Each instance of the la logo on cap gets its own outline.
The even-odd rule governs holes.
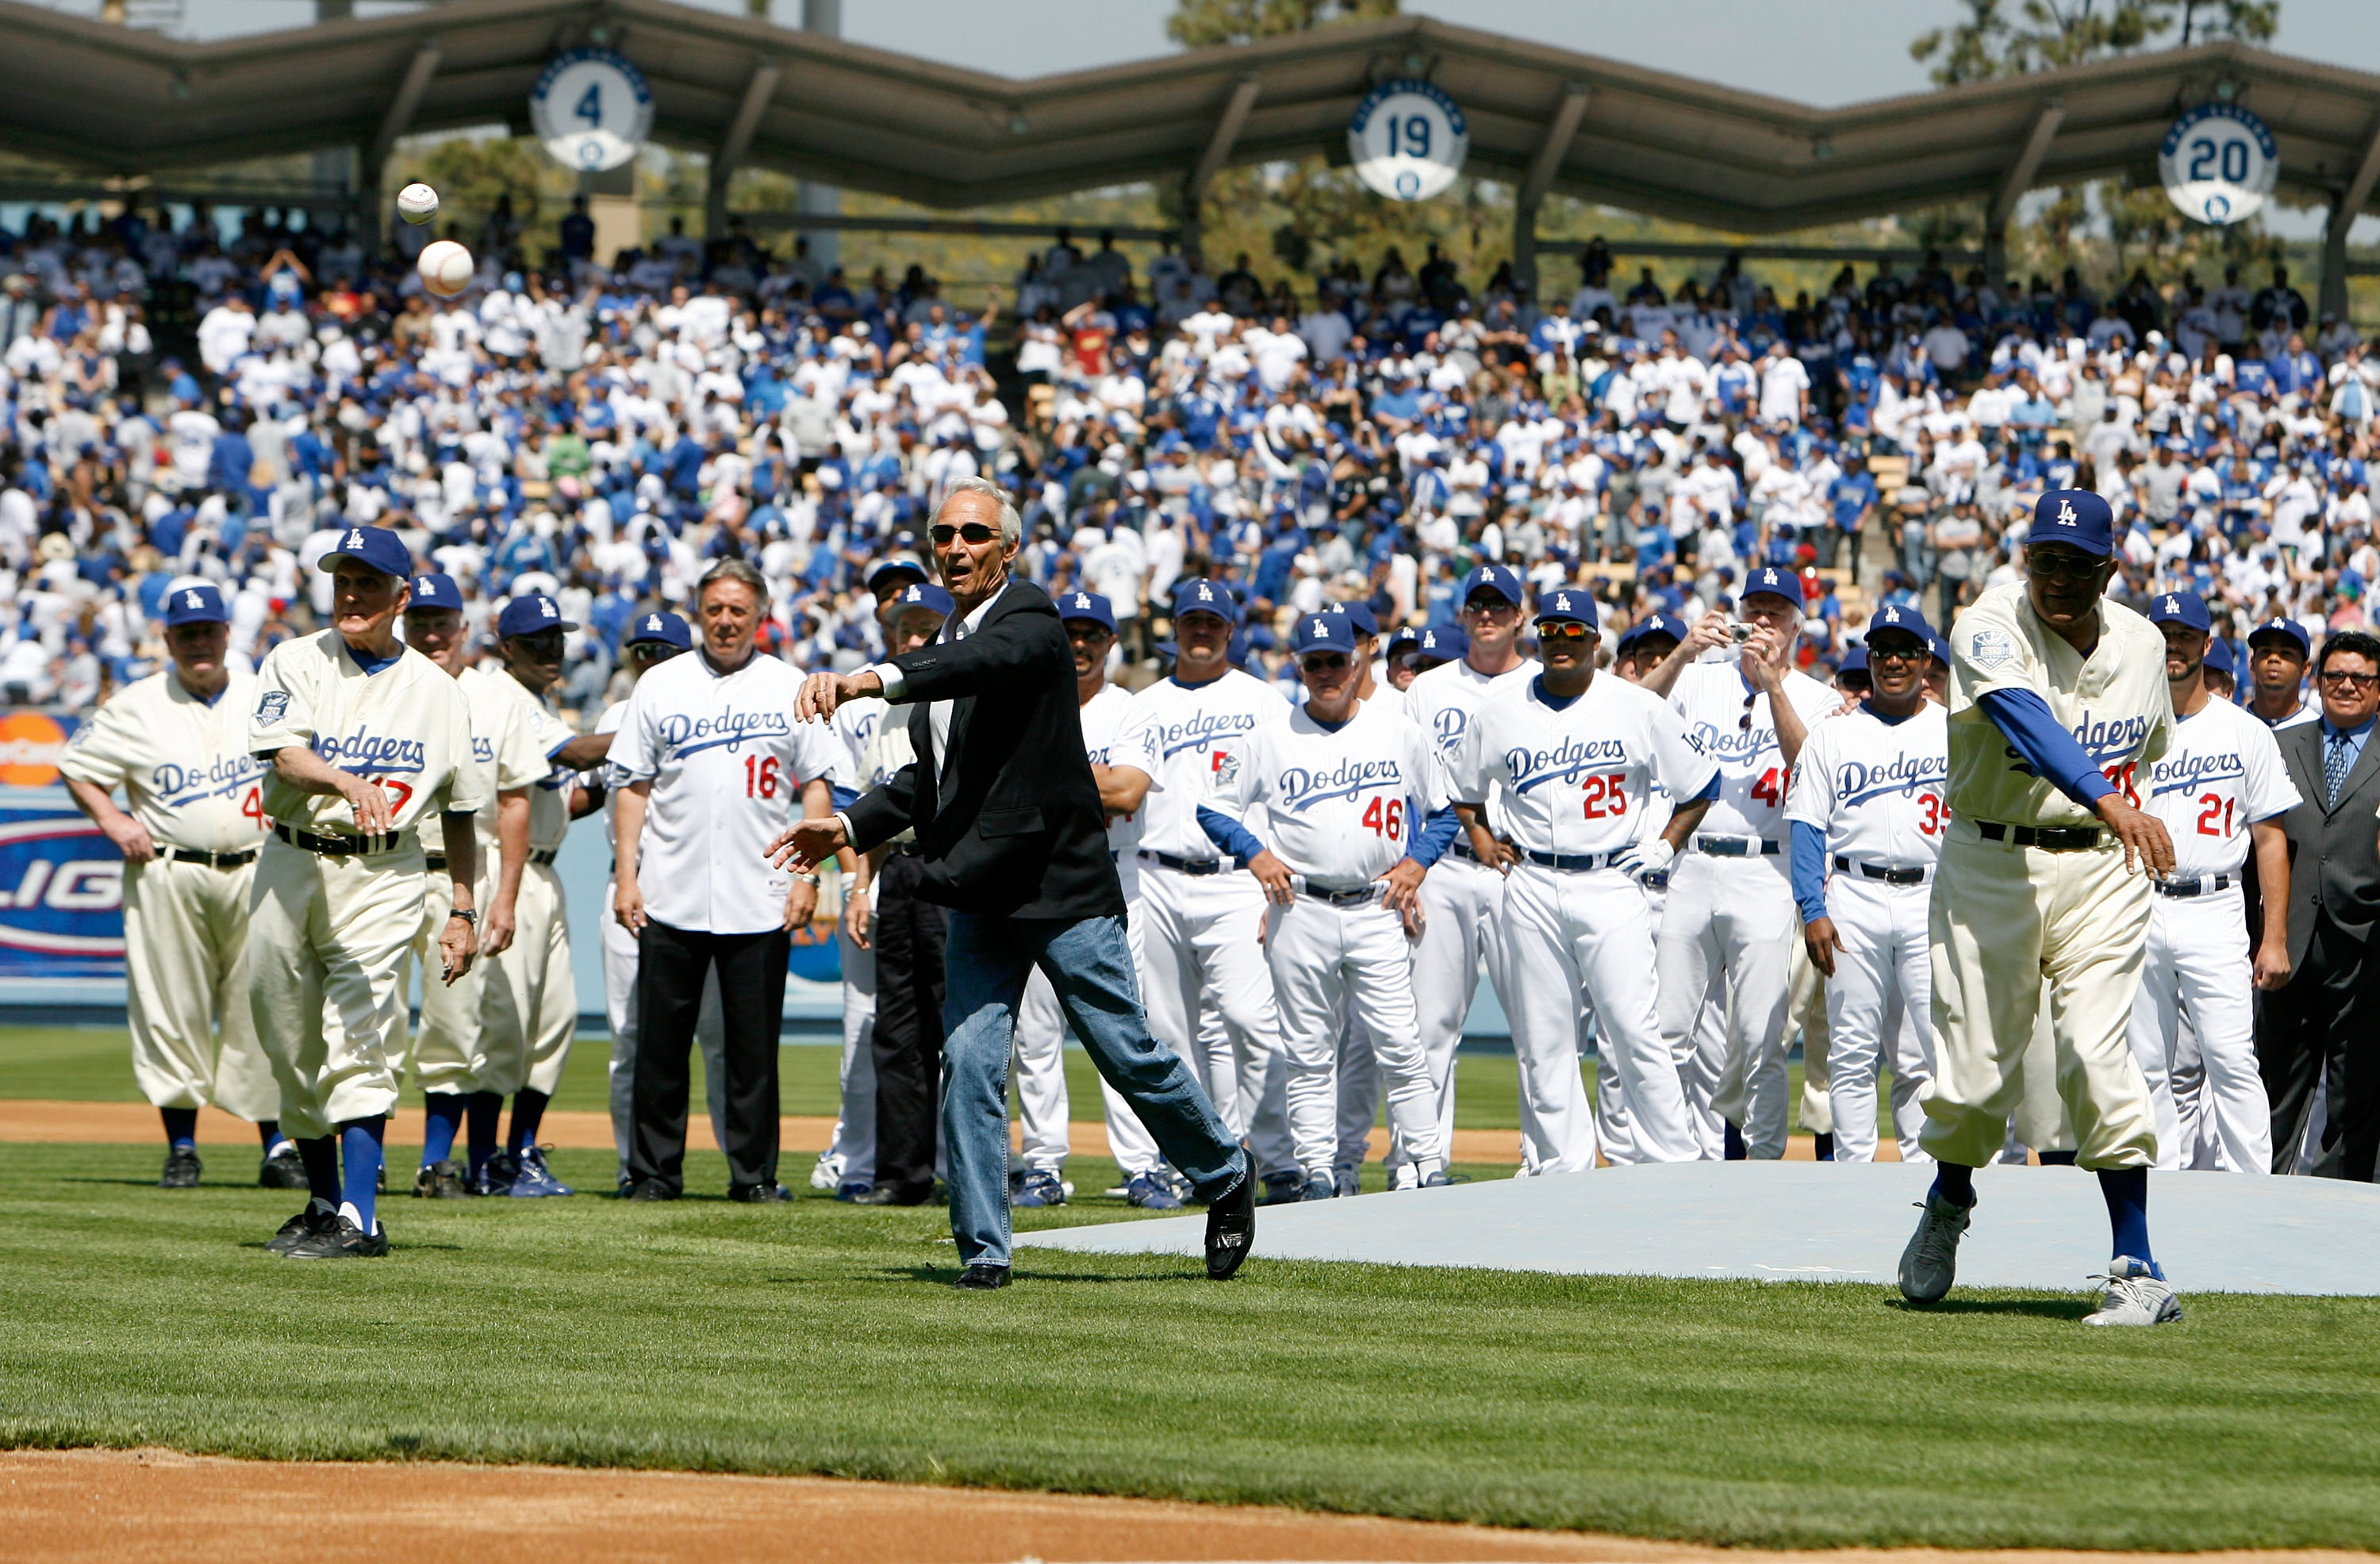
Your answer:
[[[361,548],[364,544],[364,534],[360,528],[351,530],[345,547],[350,549]]]
[[[538,600],[541,616],[548,619],[558,618],[557,607],[552,600],[540,597]]]
[[[2074,527],[2078,525],[2077,515],[2070,501],[2060,500],[2057,520],[2059,525],[2067,527]]]
[[[2165,607],[2168,612],[2179,612],[2178,598],[2168,595]]]
[[[1899,624],[1900,616],[1897,607],[1888,607],[1885,614],[1886,622],[1889,624]]]
[[[661,616],[657,613],[649,617],[647,628],[657,631],[662,628]]]
[[[199,592],[195,589],[190,589],[186,594],[186,607],[196,609],[200,606],[200,600]]]
[[[431,580],[426,576],[418,579],[416,585],[416,590],[424,593],[430,592],[433,589]]]
[[[1567,593],[1558,593],[1556,600],[1556,606],[1558,611],[1567,612],[1570,608]]]
[[[1318,637],[1328,635],[1328,628],[1324,622],[1318,618],[1314,623],[1312,634]]]

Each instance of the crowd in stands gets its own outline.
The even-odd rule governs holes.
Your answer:
[[[1668,288],[1646,267],[1632,284],[1600,246],[1544,266],[1542,299],[1502,271],[1467,279],[1441,254],[1333,260],[1317,276],[1261,278],[1245,255],[1212,274],[1169,249],[1137,270],[1112,243],[1062,236],[1028,261],[1008,301],[947,299],[919,267],[858,281],[808,256],[672,232],[599,266],[583,208],[532,265],[508,205],[472,232],[479,283],[455,300],[431,298],[403,257],[260,211],[227,242],[206,217],[33,218],[0,252],[0,702],[85,709],[159,659],[158,603],[181,576],[218,582],[233,606],[233,645],[251,657],[319,623],[330,579],[310,566],[346,524],[397,527],[419,562],[462,582],[482,629],[512,594],[551,592],[577,623],[562,704],[589,715],[607,698],[623,627],[648,605],[679,607],[711,561],[743,555],[771,587],[771,648],[803,666],[859,666],[881,653],[869,567],[919,548],[925,519],[953,479],[987,475],[1016,495],[1027,527],[1021,574],[1112,599],[1135,657],[1160,656],[1169,584],[1207,573],[1245,591],[1250,665],[1293,685],[1277,623],[1330,599],[1367,598],[1383,627],[1452,620],[1451,585],[1480,561],[1507,561],[1536,585],[1585,584],[1605,602],[1606,644],[1643,615],[1726,607],[1747,569],[1776,563],[1805,572],[1807,663],[1831,667],[1876,598],[1916,603],[1946,628],[1960,601],[2022,568],[2015,521],[2044,487],[2087,486],[2111,501],[2125,540],[2121,598],[2187,588],[2217,605],[2220,639],[2287,616],[2311,637],[2362,625],[2380,564],[2370,504],[2380,358],[2346,321],[2314,318],[2286,273],[2129,284],[2101,299],[2073,272],[2023,281],[1881,264],[1788,300],[1733,259]]]

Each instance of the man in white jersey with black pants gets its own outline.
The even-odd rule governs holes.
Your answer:
[[[202,1167],[194,1142],[198,1109],[210,1104],[258,1123],[265,1155],[258,1178],[264,1188],[305,1188],[298,1149],[278,1129],[278,1091],[256,1035],[249,1004],[248,907],[252,869],[263,835],[262,768],[247,750],[248,718],[253,708],[253,674],[227,661],[228,617],[217,588],[189,581],[168,592],[162,617],[171,666],[119,690],[76,732],[59,767],[71,796],[123,855],[128,1015],[136,1083],[161,1115],[168,1148],[160,1188],[196,1188]],[[130,812],[112,801],[117,786],[124,788]]]
[[[1652,925],[1642,879],[1667,868],[1708,806],[1718,772],[1672,709],[1639,685],[1596,673],[1597,612],[1589,591],[1558,588],[1538,594],[1536,623],[1543,673],[1499,691],[1473,715],[1451,774],[1451,794],[1478,853],[1492,845],[1483,812],[1488,798],[1501,796],[1507,830],[1517,853],[1494,915],[1504,924],[1506,1006],[1520,1069],[1524,1174],[1587,1171],[1597,1167],[1596,1130],[1580,1073],[1581,997],[1591,1006],[1624,1086],[1636,1157],[1643,1161],[1691,1161],[1700,1155],[1677,1073],[1658,1023]],[[1645,839],[1636,827],[1658,785],[1678,804],[1661,834]]]
[[[1127,903],[1138,897],[1140,809],[1162,766],[1154,739],[1131,693],[1109,682],[1106,663],[1118,637],[1111,602],[1103,595],[1077,590],[1055,599],[1074,656],[1080,721],[1095,783],[1107,814],[1109,844]],[[1037,968],[1028,978],[1018,1011],[1015,1045],[1015,1084],[1022,1123],[1022,1174],[1014,1178],[1013,1205],[1034,1206],[1062,1204],[1072,1193],[1062,1173],[1071,1146],[1068,1126],[1070,1106],[1062,1055],[1067,1026],[1050,979]],[[1155,1142],[1122,1097],[1102,1080],[1102,1102],[1111,1157],[1118,1164],[1125,1197],[1134,1206],[1177,1210],[1183,1203]],[[1128,920],[1125,932],[1136,970],[1144,964],[1138,924]]]
[[[280,1087],[283,1123],[301,1151],[312,1200],[267,1243],[270,1251],[300,1259],[385,1256],[390,1243],[375,1210],[387,1116],[395,1104],[406,1008],[402,975],[429,888],[416,826],[426,814],[441,814],[448,844],[449,913],[440,941],[443,982],[462,977],[475,955],[475,844],[470,818],[482,802],[466,702],[454,678],[396,638],[394,624],[408,600],[409,553],[393,530],[354,527],[317,564],[334,574],[333,628],[275,646],[259,670],[248,745],[271,768],[261,801],[273,824],[252,881],[249,930],[253,1021]]]
[[[1437,1089],[1441,1144],[1451,1146],[1455,1116],[1457,1052],[1483,966],[1509,1016],[1501,957],[1502,875],[1514,862],[1514,850],[1504,837],[1501,797],[1493,792],[1483,799],[1485,833],[1458,830],[1447,853],[1421,886],[1422,933],[1415,955],[1415,991],[1420,1036]],[[1457,599],[1467,645],[1462,657],[1417,675],[1404,694],[1406,713],[1436,746],[1443,766],[1458,758],[1470,719],[1494,693],[1524,685],[1541,670],[1537,661],[1522,657],[1517,649],[1526,593],[1517,574],[1502,565],[1486,564],[1465,576]]]
[[[2151,1093],[2157,1125],[2158,1168],[2176,1171],[2191,1164],[2172,1084],[2183,1017],[2194,1032],[2204,1075],[2201,1109],[2212,1119],[2225,1167],[2235,1172],[2268,1176],[2272,1164],[2270,1103],[2253,1044],[2253,991],[2278,989],[2290,976],[2287,918],[2290,868],[2289,843],[2278,818],[2301,802],[2269,726],[2230,703],[2210,696],[2203,674],[2212,620],[2204,601],[2191,593],[2168,593],[2152,599],[2150,618],[2166,638],[2166,673],[2177,725],[2166,755],[2150,764],[2139,786],[2143,808],[2162,821],[2174,844],[2175,867],[2155,885],[2141,981],[2131,1007],[2129,1038]],[[2242,874],[2252,844],[2262,901],[2262,927],[2252,945],[2246,927]]]
[[[1142,925],[1144,996],[1151,1034],[1181,1055],[1208,1091],[1225,1124],[1254,1154],[1268,1204],[1298,1199],[1304,1189],[1286,1120],[1285,1073],[1271,978],[1257,938],[1265,903],[1262,888],[1208,838],[1196,818],[1257,728],[1285,721],[1291,707],[1275,687],[1229,665],[1229,649],[1240,609],[1225,584],[1193,578],[1177,584],[1172,603],[1177,648],[1174,673],[1135,697],[1138,720],[1153,730],[1162,772],[1144,805],[1137,900],[1130,922]],[[1209,1057],[1200,1022],[1207,1012],[1220,1015],[1229,1056]]]
[[[1658,942],[1662,1026],[1696,1112],[1717,1111],[1729,1126],[1728,1154],[1776,1159],[1785,1155],[1788,1109],[1787,1011],[1798,917],[1785,867],[1784,798],[1808,726],[1835,711],[1841,700],[1830,688],[1791,666],[1804,603],[1800,581],[1787,570],[1763,566],[1749,573],[1739,603],[1741,622],[1715,611],[1695,626],[1665,662],[1646,675],[1645,688],[1667,697],[1719,769],[1721,787],[1672,872]],[[1729,1005],[1726,1059],[1717,1072],[1694,1044],[1704,1005],[1717,992]],[[1738,658],[1704,662],[1703,653],[1731,646]]]
[[[1948,713],[1923,691],[1931,630],[1914,609],[1886,606],[1873,616],[1864,636],[1871,693],[1858,707],[1815,724],[1803,748],[1788,794],[1791,879],[1809,961],[1827,980],[1828,1101],[1832,1108],[1833,1161],[1872,1162],[1877,1154],[1879,1064],[1888,1035],[1893,1039],[1891,1099],[1894,1134],[1902,1160],[1925,1159],[1917,1141],[1925,1118],[1918,1097],[1931,1076],[1929,902],[1947,818]]]
[[[1417,835],[1434,815],[1447,813],[1434,748],[1416,725],[1382,703],[1359,701],[1359,638],[1350,614],[1323,612],[1300,617],[1292,645],[1309,699],[1283,722],[1257,729],[1236,758],[1213,804],[1200,811],[1211,837],[1248,865],[1269,902],[1264,952],[1273,978],[1289,1065],[1288,1114],[1307,1201],[1338,1194],[1339,1057],[1350,1009],[1362,1021],[1386,1082],[1390,1121],[1424,1185],[1445,1183],[1446,1148],[1438,1130],[1435,1091],[1420,1046],[1412,994],[1410,932],[1418,887],[1448,830],[1440,830],[1417,857]],[[1261,807],[1266,823],[1260,838],[1245,824]]]

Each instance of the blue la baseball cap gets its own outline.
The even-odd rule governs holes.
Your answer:
[[[880,588],[888,576],[897,573],[914,576],[921,581],[930,579],[929,572],[917,561],[905,558],[895,558],[887,560],[874,566],[867,578],[866,587],[872,592]]]
[[[2204,667],[2228,676],[2236,676],[2236,662],[2228,642],[2218,639],[2210,642],[2204,659]]]
[[[1205,612],[1222,618],[1227,624],[1237,624],[1240,615],[1239,605],[1228,588],[1220,583],[1205,579],[1191,579],[1177,584],[1172,596],[1172,616],[1177,619],[1189,612]]]
[[[2036,503],[2025,540],[2027,547],[2047,544],[2062,544],[2104,558],[2112,552],[2113,514],[2105,498],[2087,490],[2055,490],[2045,492]]]
[[[1931,650],[1937,641],[1931,626],[1916,609],[1888,604],[1878,609],[1871,618],[1865,633],[1866,638],[1871,639],[1880,632],[1899,632],[1915,637]]]
[[[1682,619],[1664,612],[1658,611],[1631,626],[1621,637],[1616,651],[1625,651],[1645,638],[1664,635],[1676,641],[1682,641],[1689,630]]]
[[[1443,626],[1426,626],[1415,632],[1414,655],[1449,661],[1458,661],[1467,656],[1469,645],[1466,633],[1458,628]]]
[[[167,627],[200,623],[228,623],[228,616],[219,589],[212,585],[194,584],[176,588],[169,595],[164,607],[164,623]]]
[[[2282,637],[2292,643],[2300,659],[2305,660],[2311,657],[2310,638],[2302,626],[2295,620],[2285,617],[2275,617],[2259,624],[2250,632],[2246,642],[2252,652],[2260,639],[2274,637]]]
[[[498,618],[499,639],[555,630],[570,631],[578,628],[577,623],[564,619],[556,600],[543,594],[534,594],[513,600],[505,604]]]
[[[466,607],[459,587],[450,576],[441,572],[412,576],[409,581],[408,612],[416,610],[446,609],[461,612]]]
[[[691,649],[692,635],[687,622],[675,612],[656,611],[642,615],[633,623],[624,641],[624,646],[646,642],[656,642],[669,645],[680,650]]]
[[[1062,621],[1085,621],[1097,623],[1112,635],[1117,629],[1111,600],[1105,595],[1078,590],[1062,594],[1056,604]]]
[[[1869,659],[1867,649],[1863,646],[1850,648],[1844,654],[1838,667],[1838,676],[1869,673]]]
[[[1540,621],[1574,622],[1583,624],[1591,629],[1598,628],[1597,612],[1592,593],[1585,588],[1573,587],[1553,587],[1538,593],[1536,618]]]
[[[2202,633],[2211,633],[2211,615],[2201,596],[2187,592],[2169,592],[2157,595],[2152,600],[2150,618],[2153,624],[2179,624]]]
[[[1946,644],[1937,634],[1928,637],[1928,650],[1931,661],[1941,663],[1947,668],[1950,661]]]
[[[922,607],[947,620],[954,609],[954,600],[946,589],[929,583],[919,582],[907,585],[885,604],[882,614],[888,621],[908,609]]]
[[[1490,564],[1478,566],[1464,577],[1456,598],[1457,605],[1467,605],[1474,595],[1482,588],[1493,590],[1516,607],[1526,602],[1525,591],[1518,575],[1508,567]]]
[[[1368,603],[1359,600],[1333,602],[1328,605],[1327,612],[1345,614],[1351,621],[1358,636],[1378,637],[1378,621]]]
[[[1758,567],[1751,572],[1737,595],[1739,604],[1744,597],[1758,594],[1775,595],[1784,599],[1799,610],[1806,603],[1801,578],[1789,570],[1771,565]]]
[[[1314,652],[1335,651],[1352,654],[1355,649],[1355,630],[1352,617],[1344,613],[1327,612],[1299,616],[1293,637],[1293,652],[1299,657]]]
[[[354,527],[340,535],[339,541],[315,562],[318,569],[330,570],[339,557],[352,558],[382,574],[402,578],[410,576],[412,559],[408,550],[393,529],[370,527]]]

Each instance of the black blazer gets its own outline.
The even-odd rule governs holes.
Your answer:
[[[977,631],[960,642],[939,642],[891,660],[903,673],[915,761],[845,810],[856,847],[864,851],[912,828],[925,871],[917,891],[927,901],[965,912],[1070,921],[1124,913],[1124,903],[1082,734],[1072,652],[1057,611],[1047,594],[1029,582],[1011,580]],[[947,765],[937,768],[930,740],[929,703],[952,699]]]
[[[2293,967],[2301,964],[2319,914],[2326,913],[2340,931],[2356,940],[2368,939],[2380,916],[2380,731],[2371,735],[2347,778],[2336,806],[2325,806],[2323,725],[2318,720],[2284,730],[2276,735],[2289,775],[2304,801],[2282,817],[2291,861],[2289,898],[2289,948]]]

